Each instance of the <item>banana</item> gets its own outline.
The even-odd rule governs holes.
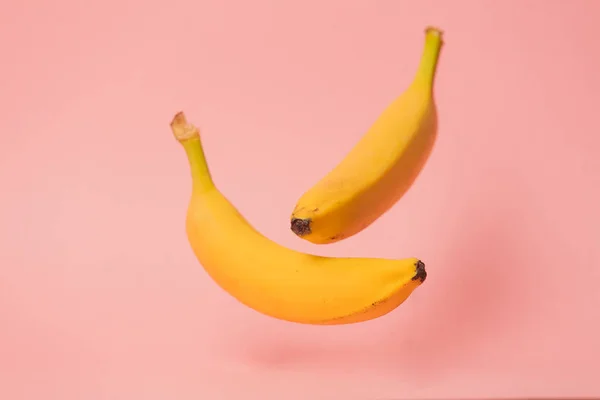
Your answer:
[[[325,257],[299,252],[282,246],[259,233],[218,189],[213,182],[205,157],[198,128],[187,122],[184,112],[178,112],[170,123],[173,134],[186,152],[191,172],[192,188],[186,216],[186,232],[189,243],[197,259],[215,283],[244,305],[262,314],[285,321],[307,324],[320,325],[351,324],[369,320],[385,315],[403,303],[417,287],[425,281],[427,275],[424,263],[416,258],[394,259]]]
[[[291,230],[299,237],[315,244],[333,243],[355,235],[369,226],[392,207],[410,188],[423,168],[432,150],[437,134],[437,113],[433,93],[435,73],[442,45],[442,31],[429,26],[425,31],[425,41],[417,71],[409,87],[386,108],[366,133],[340,163],[300,197],[291,215]]]

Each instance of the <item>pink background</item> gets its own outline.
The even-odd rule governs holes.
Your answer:
[[[0,17],[0,129],[0,398],[8,400],[187,399],[296,399],[407,398],[548,395],[599,395],[600,331],[600,129],[597,118],[600,99],[598,24],[600,1],[537,0],[410,1],[162,1],[30,1],[4,1]],[[192,256],[183,230],[190,185],[187,163],[167,124],[181,108],[202,129],[208,158],[218,185],[259,230],[286,246],[326,255],[421,257],[428,265],[429,279],[401,308],[383,318],[360,325],[331,327],[300,326],[269,319],[241,306],[212,283]],[[288,217],[300,193],[334,165],[365,131],[381,110],[408,85],[420,56],[424,26],[431,24],[444,28],[446,41],[438,72],[436,94],[440,112],[440,139],[420,179],[394,209],[362,234],[332,246],[315,246],[297,239],[288,229]]]

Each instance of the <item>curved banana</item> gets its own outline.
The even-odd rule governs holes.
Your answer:
[[[411,84],[404,93],[388,106],[358,143],[336,167],[300,197],[291,216],[291,229],[297,236],[316,244],[333,243],[352,236],[365,229],[393,206],[410,188],[424,166],[432,150],[437,134],[437,117],[433,88],[436,68],[442,45],[442,31],[430,27],[425,30],[425,42],[417,72]]]
[[[192,192],[186,219],[186,233],[194,253],[210,277],[223,289],[243,304],[263,314],[286,321],[318,325],[355,323],[376,318],[388,313],[405,301],[415,289],[426,280],[425,264],[415,258],[393,260],[369,258],[331,258],[302,253],[284,247],[268,239],[252,227],[249,223],[214,185],[204,154],[198,129],[187,122],[183,113],[178,113],[171,122],[171,128],[175,137],[182,145],[187,155],[190,166],[192,179]]]

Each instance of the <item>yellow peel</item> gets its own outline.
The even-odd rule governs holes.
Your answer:
[[[394,259],[325,257],[299,252],[282,246],[264,236],[252,226],[215,186],[210,174],[197,128],[188,123],[183,113],[178,113],[170,124],[173,134],[186,151],[192,176],[192,192],[186,219],[186,233],[194,254],[210,277],[223,289],[241,303],[265,315],[291,322],[322,325],[355,323],[377,318],[390,312],[404,302],[426,279],[425,265],[418,258]]]
[[[385,109],[366,133],[337,166],[301,195],[290,217],[290,228],[297,236],[316,244],[326,244],[336,242],[355,235],[369,226],[389,210],[411,187],[421,172],[431,153],[437,136],[437,112],[433,94],[434,78],[443,42],[441,30],[429,26],[425,31],[425,41],[419,66],[409,87]]]

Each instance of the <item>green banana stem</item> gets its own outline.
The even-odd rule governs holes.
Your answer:
[[[215,187],[205,156],[198,129],[193,125],[188,123],[184,114],[180,111],[173,119],[171,126],[174,135],[183,147],[187,155],[192,179],[192,190],[195,192],[205,192],[214,189]]]
[[[433,27],[428,27],[425,31],[425,42],[420,62],[415,79],[415,84],[424,85],[432,91],[435,78],[435,75],[440,54],[443,43],[443,31]]]

